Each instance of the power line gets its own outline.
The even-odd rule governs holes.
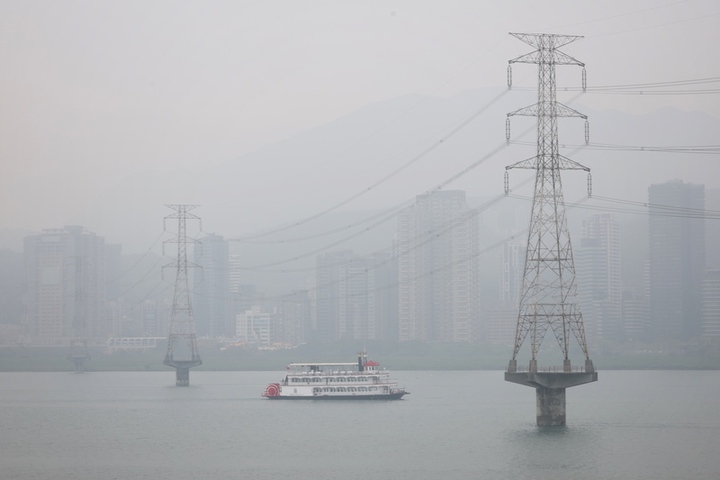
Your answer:
[[[347,198],[317,213],[288,225],[257,234],[241,237],[236,241],[242,241],[264,237],[294,228],[316,219],[336,210],[373,190],[395,176],[408,168],[415,163],[429,154],[465,128],[474,120],[503,97],[508,91],[504,90],[475,112],[464,120],[442,137],[431,145],[402,165],[379,179],[369,186],[361,190]]]
[[[675,21],[635,28],[624,30],[593,35],[588,35],[587,38],[593,38],[614,35],[633,32],[637,31],[669,26],[696,20],[704,19],[720,15],[720,12],[715,12],[709,14],[701,15]]]
[[[412,203],[413,199],[408,199],[388,209],[382,211],[369,217],[363,219],[344,226],[322,232],[299,237],[274,240],[257,241],[238,239],[230,239],[227,241],[239,242],[247,244],[263,244],[286,243],[290,243],[303,241],[322,237],[348,230],[388,214],[393,214]]]
[[[621,14],[584,21],[550,27],[542,29],[547,31],[568,28],[566,27],[571,27],[610,20],[624,17],[641,13],[645,13],[649,11],[665,8],[689,2],[690,0],[684,0],[666,4],[660,5]]]
[[[114,282],[118,280],[123,277],[132,270],[146,258],[151,252],[165,232],[161,232],[148,249],[136,262],[118,276],[106,282],[109,284]]]
[[[594,196],[588,198],[592,199],[622,204],[630,206],[642,207],[642,209],[623,208],[597,205],[587,205],[576,203],[567,205],[574,208],[615,213],[624,213],[664,217],[696,219],[711,220],[720,220],[720,211],[693,209],[663,205],[653,204],[645,202],[635,202],[627,200],[615,199],[611,197],[600,197]],[[532,201],[532,197],[510,194],[509,197],[528,201]]]
[[[713,94],[720,93],[720,89],[716,88],[704,89],[677,89],[677,87],[683,87],[715,84],[720,83],[720,77],[708,77],[704,78],[691,79],[663,82],[656,82],[629,84],[607,85],[601,85],[581,87],[573,87],[571,86],[558,88],[559,91],[570,92],[577,92],[581,91],[586,93],[599,94],[634,95],[676,95]],[[518,87],[517,90],[527,91],[531,91],[531,87]],[[663,88],[667,90],[658,90]]]
[[[705,145],[683,146],[652,146],[626,145],[603,143],[590,142],[586,145],[568,144],[560,144],[560,148],[581,148],[584,150],[624,151],[650,152],[669,153],[700,154],[710,154],[712,155],[720,153],[720,145]],[[535,143],[524,141],[512,140],[509,142],[516,145],[535,146]]]

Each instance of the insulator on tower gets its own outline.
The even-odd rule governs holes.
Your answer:
[[[585,145],[588,145],[589,143],[589,124],[588,120],[585,120]]]
[[[507,81],[508,89],[511,89],[512,85],[512,69],[511,65],[508,65],[507,72]]]
[[[507,170],[506,170],[504,174],[504,187],[505,195],[508,196],[510,192],[509,185],[509,174]]]
[[[584,94],[586,92],[587,84],[587,79],[586,70],[583,66],[582,73],[582,88]]]
[[[510,121],[509,117],[507,118],[506,119],[506,141],[507,145],[510,145]]]
[[[592,197],[592,176],[590,172],[588,172],[587,181],[588,198]]]

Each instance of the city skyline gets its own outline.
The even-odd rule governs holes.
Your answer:
[[[241,260],[228,252],[228,243],[222,235],[208,234],[197,244],[192,257],[203,268],[192,286],[198,336],[231,338],[248,337],[235,332],[240,316],[254,310],[269,322],[263,339],[272,343],[293,344],[317,341],[330,342],[344,339],[367,340],[419,340],[508,344],[517,316],[517,291],[524,248],[522,237],[498,242],[495,248],[480,254],[483,244],[506,236],[506,224],[496,222],[483,203],[471,209],[463,203],[464,192],[448,191],[417,197],[418,206],[409,207],[398,214],[396,243],[387,245],[385,254],[362,255],[346,250],[330,250],[315,257],[316,265],[305,277],[315,277],[312,284],[305,282],[279,294],[267,295],[258,285],[243,284]],[[581,308],[585,315],[589,342],[634,340],[683,339],[715,335],[713,280],[717,268],[707,264],[696,292],[708,304],[697,301],[697,317],[688,333],[681,329],[660,337],[655,334],[664,327],[661,319],[649,313],[653,302],[652,281],[647,290],[635,288],[629,280],[620,276],[623,251],[627,251],[621,230],[629,227],[618,222],[613,213],[583,213],[582,230],[570,235],[577,239],[576,259]],[[421,287],[427,277],[445,283],[438,275],[448,267],[467,264],[480,255],[495,263],[491,270],[475,270],[476,286],[453,287],[455,293],[477,289],[473,302],[486,298],[461,329],[463,335],[452,334],[454,327],[425,324],[423,336],[412,337],[403,332],[402,310],[408,308],[408,288]],[[144,293],[149,287],[136,293],[143,301],[135,303],[116,293],[108,296],[103,315],[89,314],[95,321],[94,332],[103,327],[105,334],[88,335],[93,338],[164,336],[170,303],[154,293],[157,286]],[[27,236],[26,265],[32,265],[39,238],[56,239],[58,234],[100,239],[103,268],[113,272],[105,283],[107,291],[124,291],[125,287],[116,283],[136,265],[136,260],[126,272],[119,267],[120,245],[105,245],[102,237],[79,226],[70,226],[59,229],[47,229],[41,236]],[[651,225],[659,224],[672,226],[686,220],[675,218],[678,207],[704,216],[704,203],[695,201],[691,206],[677,204],[683,197],[656,197],[647,204],[646,269],[653,267],[650,258],[653,241],[663,231]],[[457,226],[469,220],[482,235],[475,233],[474,248],[458,256],[451,255]],[[437,263],[411,269],[403,266],[414,252],[428,251],[432,244]],[[66,279],[61,310],[67,313],[76,288]],[[63,317],[64,335],[29,335],[37,337],[68,339],[68,328],[74,315],[69,313]],[[70,248],[59,253],[68,272],[77,270]],[[33,325],[32,288],[28,288],[26,329]],[[694,186],[678,181],[649,186],[649,193],[661,188]],[[487,300],[488,287],[478,287],[489,280],[497,286],[495,300]],[[408,214],[421,207],[427,220],[408,230],[418,213]],[[452,207],[430,207],[432,198],[445,198]],[[226,311],[215,320],[213,311],[219,309]],[[667,304],[673,297],[664,293],[662,299]],[[705,244],[705,229],[695,229],[702,237]],[[655,273],[655,277],[668,279],[667,274]],[[88,284],[85,291],[99,291]],[[29,286],[38,283],[28,276]],[[448,234],[442,244],[435,242]],[[448,312],[456,307],[441,307]],[[489,231],[487,225],[498,224]],[[422,308],[441,308],[436,305]]]

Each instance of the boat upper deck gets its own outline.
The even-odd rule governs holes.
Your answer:
[[[381,373],[377,369],[378,363],[370,361],[363,363],[345,362],[323,363],[292,363],[287,366],[287,373],[291,375],[332,375],[347,374],[370,373]]]

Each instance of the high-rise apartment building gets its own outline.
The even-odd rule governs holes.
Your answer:
[[[317,257],[316,302],[316,340],[324,342],[346,339],[364,340],[369,339],[385,339],[392,338],[391,326],[394,325],[396,298],[394,294],[394,257],[389,254],[379,254],[368,256],[357,256],[351,251],[341,251],[322,254]]]
[[[650,185],[649,190],[649,202],[650,312],[651,331],[655,339],[687,339],[699,336],[702,328],[701,307],[701,285],[703,278],[705,255],[705,223],[700,214],[704,209],[704,185],[689,184],[677,179],[663,184]]]
[[[352,251],[325,252],[316,258],[316,328],[314,339],[322,343],[335,341],[340,338],[340,314],[345,311],[344,305],[347,299],[347,292],[343,292],[343,287],[347,284],[348,268],[354,256]]]
[[[630,341],[643,341],[647,340],[650,326],[649,323],[649,307],[646,299],[639,297],[629,290],[625,290],[623,294],[621,310],[624,329],[624,339]]]
[[[278,336],[277,341],[288,345],[298,345],[306,343],[311,330],[311,301],[307,290],[298,290],[277,300],[278,320]]]
[[[622,282],[621,275],[620,230],[619,224],[611,214],[595,214],[583,221],[582,235],[579,248],[575,251],[576,276],[578,287],[578,296],[588,337],[592,338],[612,340],[622,340],[624,336],[622,320]]]
[[[400,214],[398,222],[398,252],[399,314],[398,325],[400,341],[420,340],[454,342],[468,342],[480,339],[482,330],[479,324],[479,306],[477,254],[478,229],[475,217],[471,214],[465,198],[465,193],[461,191],[438,191],[418,196],[414,205],[406,209]]]
[[[485,328],[485,342],[492,344],[513,345],[515,338],[520,295],[522,284],[525,256],[525,246],[516,242],[508,242],[503,245],[500,267],[500,279],[498,304],[491,308],[484,308],[483,312]]]
[[[702,284],[701,294],[702,302],[702,336],[716,338],[720,338],[720,270],[712,269],[714,270],[707,270]]]
[[[520,293],[522,286],[523,273],[525,261],[525,246],[515,242],[508,242],[503,244],[501,281],[500,292],[500,301],[503,306],[509,306],[517,309],[519,306]]]
[[[48,229],[39,234],[25,237],[24,243],[27,318],[25,334],[34,342],[48,344],[62,344],[72,338],[84,338],[94,342],[104,342],[110,331],[104,313],[105,289],[105,264],[104,239],[90,232],[84,231],[82,226],[66,226],[60,229]]]
[[[198,336],[222,337],[220,336],[230,337],[234,335],[234,319],[231,314],[231,306],[229,281],[230,276],[228,243],[221,235],[210,235],[203,237],[200,243],[195,245],[193,256],[194,261],[200,268],[194,272],[194,281],[193,300],[195,328]]]

